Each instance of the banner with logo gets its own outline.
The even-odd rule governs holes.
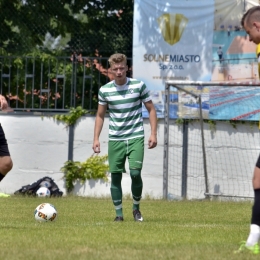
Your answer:
[[[242,1],[232,0],[173,0],[169,1],[157,0],[135,0],[134,9],[133,61],[133,77],[144,81],[150,90],[157,112],[158,117],[164,117],[164,95],[165,81],[172,80],[213,81],[219,82],[228,81],[249,81],[258,79],[258,66],[256,58],[256,45],[250,42],[240,23],[243,13],[254,5],[259,5],[258,0],[246,0]],[[259,93],[258,88],[249,89],[248,87],[234,89],[230,91],[224,86],[213,88],[191,88],[191,90],[202,94],[203,106],[203,111],[206,117],[214,119],[228,119],[241,118],[245,120],[258,120],[260,115],[257,102]],[[198,105],[192,97],[175,89],[171,94],[172,109],[171,114],[173,119],[179,116],[189,118],[197,114]],[[237,95],[245,95],[246,99],[242,97],[238,112],[231,109],[233,104],[238,111],[238,102]],[[144,108],[142,116],[147,117],[147,112]],[[180,104],[184,104],[186,109],[180,109]],[[252,108],[249,104],[255,104]]]
[[[173,0],[169,1],[153,0],[135,0],[134,17],[133,57],[134,77],[143,79],[151,89],[164,89],[164,84],[165,80],[175,79],[202,80],[206,81],[211,79],[212,53],[212,45],[214,22],[214,0],[184,0]]]

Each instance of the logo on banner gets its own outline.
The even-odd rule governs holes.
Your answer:
[[[180,40],[188,22],[188,20],[184,15],[180,14],[173,14],[166,13],[157,18],[157,19],[161,32],[162,35],[164,39],[168,44],[173,45],[179,41],[181,41]]]

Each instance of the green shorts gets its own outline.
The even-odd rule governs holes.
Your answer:
[[[142,138],[136,138],[128,140],[120,141],[114,141],[110,140],[108,146],[108,155],[109,169],[111,173],[120,173],[125,172],[125,166],[126,158],[128,158],[129,166],[130,169],[142,169],[144,154],[144,137],[140,137]]]

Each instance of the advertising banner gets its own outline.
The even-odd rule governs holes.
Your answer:
[[[164,95],[165,81],[173,80],[229,82],[236,81],[250,81],[259,79],[256,55],[256,45],[249,41],[247,34],[240,25],[242,15],[251,7],[259,4],[257,0],[173,0],[169,1],[153,0],[135,0],[134,13],[133,58],[133,77],[144,81],[150,90],[157,112],[158,117],[164,117]],[[256,102],[260,93],[258,86],[253,88],[247,87],[237,87],[232,90],[228,87],[193,87],[189,90],[201,93],[203,102],[203,110],[207,118],[216,119],[231,119],[258,120],[260,103]],[[171,94],[171,104],[173,109],[171,113],[172,118],[183,117],[191,118],[198,105],[192,97],[175,89]],[[180,103],[184,104],[189,109],[180,109]],[[148,116],[147,112],[144,107],[143,112],[144,117]],[[233,104],[236,109],[232,109]]]

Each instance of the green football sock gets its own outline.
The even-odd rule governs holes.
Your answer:
[[[142,195],[143,182],[142,181],[141,174],[141,170],[137,169],[130,169],[130,174],[132,181],[131,189],[132,193],[133,201],[133,210],[139,210],[139,206]]]
[[[116,216],[123,216],[122,203],[122,186],[121,188],[122,173],[111,173],[111,188],[110,188],[112,200],[115,208],[116,214]]]

